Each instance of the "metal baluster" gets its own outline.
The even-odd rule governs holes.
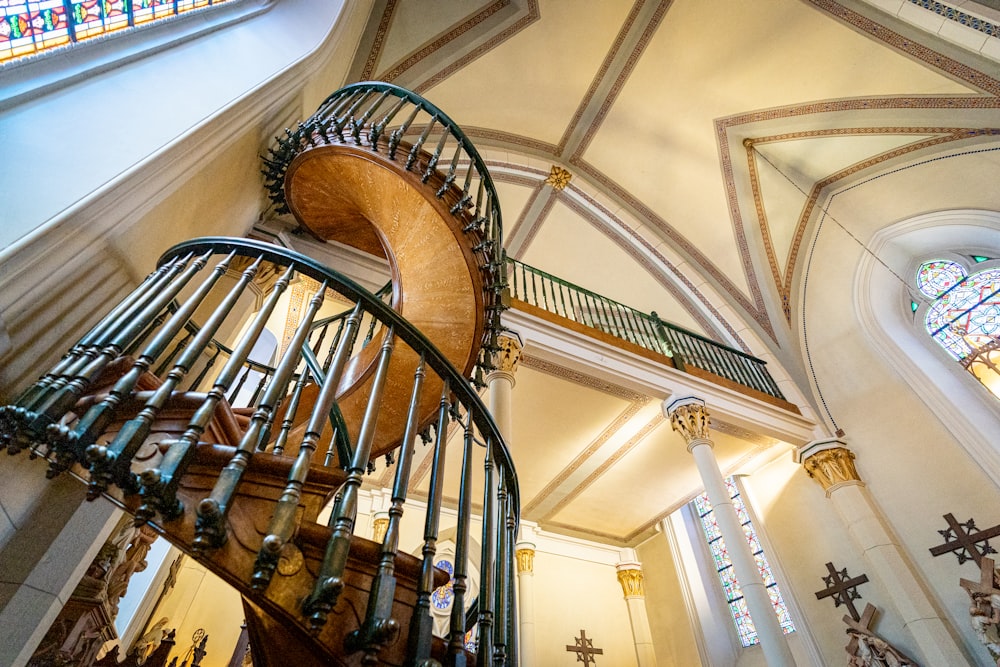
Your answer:
[[[256,275],[262,262],[262,256],[243,272],[240,279],[220,303],[193,341],[180,356],[173,367],[136,417],[126,422],[110,445],[91,445],[86,452],[91,475],[88,491],[88,498],[96,498],[113,481],[128,494],[137,492],[139,488],[137,477],[129,469],[132,458],[149,434],[152,424],[177,387],[233,309],[248,285]]]
[[[235,404],[237,396],[238,396],[250,374],[251,370],[251,366],[246,363],[243,374],[240,377],[236,385],[232,390],[227,398],[230,404]]]
[[[381,346],[371,390],[347,478],[341,488],[343,495],[340,505],[330,524],[333,529],[312,593],[303,605],[303,613],[308,616],[311,630],[316,633],[325,625],[328,615],[335,605],[344,586],[343,578],[346,567],[357,514],[358,496],[370,458],[379,411],[382,406],[382,397],[387,379],[389,364],[394,346],[393,328],[389,325]],[[303,460],[303,451],[309,453],[308,443],[304,441],[300,448],[299,459]],[[293,512],[299,503],[296,497]]]
[[[431,119],[409,151],[407,159],[404,168],[408,172],[416,160],[424,143],[425,142],[434,126],[438,122],[438,118],[435,114]]]
[[[417,589],[417,598],[411,619],[407,654],[414,664],[421,664],[422,660],[430,659],[431,654],[433,619],[430,612],[431,596],[435,588],[434,579],[434,559],[436,554],[443,489],[443,480],[449,417],[449,384],[446,378],[443,386],[436,425],[436,432],[425,522],[422,551],[422,560]]]
[[[393,119],[396,114],[408,101],[406,98],[400,98],[379,123],[373,124],[369,134],[369,140],[372,150],[378,151],[377,144],[389,122]]]
[[[7,417],[16,420],[11,438],[8,444],[8,453],[13,454],[43,438],[47,427],[65,415],[74,405],[83,392],[138,334],[146,328],[173,299],[176,295],[207,262],[211,253],[207,253],[185,268],[185,264],[176,265],[176,271],[168,271],[164,276],[167,281],[160,291],[152,296],[137,315],[127,320],[123,316],[121,328],[117,330],[96,355],[85,354],[75,361],[62,376],[58,377],[34,403],[34,409],[30,410],[22,406],[18,407]]]
[[[421,182],[426,183],[435,170],[448,139],[450,137],[449,128],[442,126],[442,135],[437,145],[435,150],[429,159],[428,163],[424,172],[421,177]]]
[[[396,152],[401,140],[418,114],[421,110],[421,106],[415,106],[411,113],[404,123],[391,132],[388,144],[388,150],[387,154],[390,160],[395,160],[396,156]]]
[[[470,193],[472,179],[475,172],[473,162],[470,160],[466,169],[466,174],[463,185],[462,194],[458,201],[451,207],[450,212],[452,215],[456,215],[465,210],[472,204],[472,197]],[[460,143],[456,153],[465,147]]]
[[[186,347],[195,335],[193,331],[187,330],[182,338],[178,342],[173,349],[157,368],[153,373],[158,376],[163,375],[172,364],[174,360]]]
[[[389,95],[391,91],[387,90],[382,92],[381,96],[375,101],[361,117],[352,122],[352,135],[355,141],[356,145],[361,145],[361,129],[375,111]]]
[[[412,391],[396,471],[390,506],[388,510],[389,518],[382,546],[377,573],[371,587],[364,621],[361,628],[350,633],[344,643],[348,651],[363,650],[371,661],[377,659],[377,652],[382,646],[394,642],[400,630],[399,621],[391,617],[396,584],[395,567],[400,535],[400,525],[407,496],[415,442],[417,437],[419,405],[425,374],[425,362],[423,354],[415,371]]]
[[[200,501],[198,505],[195,532],[192,548],[198,552],[222,546],[226,539],[226,517],[243,476],[260,444],[267,439],[267,427],[299,361],[298,351],[302,346],[313,321],[324,300],[327,284],[325,280],[312,299],[275,372],[275,378],[254,413],[233,457],[221,471],[210,495]],[[178,514],[182,509],[175,496],[174,487],[167,487],[160,501],[161,509],[167,517]],[[174,463],[171,450],[161,466],[161,477],[164,472],[178,478],[178,472],[183,472],[184,463],[172,470],[168,466]],[[199,433],[184,434],[189,451],[193,451]],[[220,398],[224,393],[224,387],[214,394]]]
[[[115,410],[134,390],[151,365],[188,321],[226,271],[235,253],[221,261],[195,291],[177,310],[134,362],[128,372],[121,376],[104,399],[91,406],[72,429],[62,424],[52,424],[47,428],[46,435],[57,455],[50,465],[49,476],[53,478],[74,462],[84,459],[85,449],[91,445],[110,423]],[[209,257],[204,256],[204,265]]]
[[[473,436],[472,410],[467,408],[466,421],[464,425],[464,443],[455,541],[456,545],[453,578],[453,592],[454,596],[450,619],[450,627],[448,651],[451,657],[450,665],[466,665],[465,642],[465,593],[468,588],[469,533],[471,520]]]
[[[510,547],[506,535],[506,522],[509,512],[508,481],[505,474],[501,473],[498,495],[498,503],[503,519],[499,528],[496,569],[498,598],[497,607],[497,621],[494,630],[494,664],[498,666],[510,665],[511,651],[511,637],[510,632],[513,620],[512,598],[509,594],[511,590],[508,579],[507,562],[514,560],[514,554]]]
[[[216,362],[222,351],[220,347],[216,346],[216,350],[212,356],[207,360],[202,370],[196,378],[192,382],[190,386],[190,391],[195,391],[202,383]]]
[[[289,433],[294,422],[294,419],[297,412],[303,388],[308,383],[310,370],[307,368],[303,370],[295,384],[291,397],[287,404],[284,418],[277,438],[273,450],[273,455],[279,455],[283,454]],[[329,466],[332,452],[328,453],[325,465]]]
[[[454,182],[456,178],[456,173],[458,161],[463,151],[464,146],[462,140],[458,140],[453,157],[451,161],[450,166],[443,183],[435,194],[437,198],[441,199]]]
[[[349,317],[345,327],[345,333],[339,345],[330,371],[324,379],[314,406],[287,485],[276,507],[255,563],[250,585],[256,590],[264,590],[268,586],[276,568],[281,551],[294,532],[302,484],[313,452],[335,400],[336,391],[353,348],[360,323],[362,303],[358,303]]]
[[[36,400],[43,395],[46,388],[59,377],[63,376],[89,349],[95,356],[115,332],[120,329],[126,311],[131,312],[142,303],[146,303],[156,292],[156,288],[180,259],[174,258],[153,272],[112,310],[86,333],[79,340],[46,374],[41,377],[15,401],[15,405],[31,408]],[[13,406],[4,406],[1,410],[13,409]],[[192,255],[188,255],[183,262],[188,261]]]
[[[343,141],[343,128],[353,117],[358,108],[365,102],[372,93],[372,90],[364,90],[346,111],[342,117],[335,119],[334,124],[337,134]]]
[[[498,444],[488,437],[485,450],[484,471],[483,520],[480,569],[479,612],[478,618],[479,628],[479,644],[477,648],[477,667],[492,667],[494,621],[497,593],[495,589],[496,578],[495,573],[496,562],[495,553],[497,549],[498,507],[496,496],[498,491],[496,467],[493,456],[493,448]]]

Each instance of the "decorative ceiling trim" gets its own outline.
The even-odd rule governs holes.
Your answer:
[[[372,73],[384,47],[386,38],[399,0],[387,0],[377,29],[374,37],[373,42],[364,66],[361,73],[360,80],[371,80]]]
[[[522,352],[519,362],[521,366],[598,391],[634,403],[645,403],[649,401],[648,397],[643,394],[619,385],[608,382]]]
[[[929,147],[1000,132],[995,129],[922,127],[863,127],[859,128],[840,128],[781,134],[744,140],[746,149],[750,182],[759,226],[772,276],[781,299],[781,304],[786,321],[791,324],[791,295],[794,273],[806,229],[822,191],[830,185],[879,164]],[[902,146],[862,160],[829,175],[813,184],[797,222],[792,242],[789,247],[783,275],[778,262],[763,202],[763,196],[759,181],[754,147],[761,144],[815,137],[874,135],[939,135]]]
[[[520,256],[537,234],[546,218],[547,218],[558,198],[559,193],[548,190],[542,185],[533,193],[531,199],[525,207],[514,231],[525,225],[530,225],[524,235],[520,247],[515,254]],[[540,196],[545,198],[541,208],[530,221],[526,220],[527,215]],[[514,238],[513,231],[510,238]]]
[[[463,127],[463,132],[472,139],[482,139],[492,143],[510,145],[549,155],[557,155],[557,148],[554,144],[503,131],[473,126]]]
[[[657,428],[668,421],[662,413],[658,413],[644,425],[630,438],[609,457],[604,461],[581,482],[548,510],[541,520],[548,520],[557,514],[580,495],[589,487],[629,453],[633,450]]]
[[[847,8],[835,0],[808,0],[811,4],[864,33],[882,42],[993,96],[1000,95],[1000,81],[980,72],[972,67],[944,55],[899,34],[876,21]]]
[[[414,91],[421,94],[468,64],[509,39],[540,19],[538,0],[527,0],[528,8],[528,13],[519,19],[515,23],[470,52],[445,67],[422,83],[414,87]],[[426,53],[423,57],[430,55],[433,51]]]
[[[661,0],[624,65],[617,74],[616,78],[584,135],[567,161],[575,165],[577,160],[582,160],[582,156],[605,119],[657,29],[663,17],[671,5],[673,0]],[[611,50],[606,57],[587,94],[578,110],[581,116],[585,107],[590,105],[600,83],[606,76],[631,24],[642,5],[640,0],[633,7]],[[560,144],[564,148],[574,127],[571,125]],[[573,122],[579,122],[576,114]]]
[[[621,186],[584,160],[579,159],[572,163],[577,168],[612,193],[636,213],[639,218],[661,233],[665,241],[686,254],[706,272],[761,328],[772,340],[777,341],[773,327],[767,313],[762,293],[752,269],[752,263],[748,262],[749,250],[746,238],[741,229],[734,229],[738,247],[753,300],[752,302],[726,275],[684,236],[646,205],[637,199]]]
[[[597,201],[577,188],[571,186],[572,193],[587,201],[590,209],[584,207],[569,197],[561,196],[561,200],[569,207],[583,217],[650,273],[653,278],[672,295],[699,324],[705,333],[720,334],[717,324],[722,326],[735,344],[748,354],[753,354],[744,341],[730,324],[696,286],[665,257],[655,249],[653,245]],[[686,293],[665,276],[662,270],[653,263],[633,245],[623,239],[622,234],[626,235],[635,243],[640,245],[675,276],[684,286]],[[610,229],[591,209],[595,209],[599,211],[616,224],[617,230]],[[691,302],[690,296],[695,297],[707,311],[713,315],[714,322],[705,317],[702,311]]]
[[[754,353],[742,338],[705,295],[681,272],[649,242],[605,206],[572,183],[566,188],[574,197],[567,196],[566,191],[554,194],[550,202],[556,197],[607,237],[639,264],[693,317],[706,334],[712,334],[725,339],[718,327],[723,328],[733,342],[749,355]],[[530,209],[542,191],[540,183],[530,182],[521,184],[538,186],[538,191],[532,194],[516,223],[505,236],[509,240],[514,240],[525,220],[526,212]],[[512,169],[538,175],[540,179],[546,175],[544,171],[512,163],[486,160],[487,168]],[[537,232],[532,226],[512,257],[522,255]],[[667,276],[662,268],[654,263],[633,244],[640,246],[683,285],[683,290]],[[499,182],[514,181],[516,175],[499,170],[493,178]],[[586,201],[589,209],[579,204],[573,197]],[[536,217],[532,224],[540,226],[544,219]],[[704,311],[691,301],[692,296],[697,299]],[[704,310],[711,314],[715,322],[705,317]],[[613,221],[614,227],[610,228],[605,220]]]
[[[570,476],[586,463],[589,459],[630,421],[635,417],[649,399],[644,402],[633,402],[624,410],[593,440],[578,454],[527,503],[523,506],[522,515],[527,518],[530,513],[540,508],[551,495],[563,485]],[[554,510],[547,510],[543,518],[550,516]]]
[[[636,0],[603,61],[565,130],[553,154],[562,158],[573,135],[586,112],[591,107],[601,85],[607,77],[613,63],[647,0]],[[630,55],[625,67],[630,73],[636,61],[648,42],[672,0],[665,0],[660,3],[652,18],[647,24],[637,46]],[[591,123],[580,144],[573,149],[574,154],[580,151],[580,145],[586,145],[592,138],[593,125],[602,121],[608,107],[611,97],[606,97],[595,118]]]

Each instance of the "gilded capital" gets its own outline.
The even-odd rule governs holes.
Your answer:
[[[681,434],[689,445],[696,441],[710,441],[710,415],[703,400],[692,397],[675,400],[669,404],[664,404],[664,413],[669,419],[673,430]]]
[[[618,580],[623,589],[623,593],[626,598],[633,597],[644,597],[643,573],[641,569],[632,568],[626,569],[619,569],[617,573]]]
[[[384,540],[389,524],[389,520],[388,516],[379,516],[385,513],[379,512],[373,520],[373,541],[380,543]]]
[[[515,334],[505,333],[498,336],[497,343],[499,350],[494,353],[493,360],[496,371],[513,375],[516,371],[522,348],[520,337]]]
[[[811,442],[800,454],[799,460],[808,475],[820,483],[824,490],[828,492],[837,485],[850,482],[862,482],[854,464],[855,455],[842,441],[836,440]]]
[[[515,553],[516,555],[518,573],[529,573],[533,574],[533,562],[535,554],[535,550],[532,548],[518,548]]]

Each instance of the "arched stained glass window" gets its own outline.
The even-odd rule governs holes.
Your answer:
[[[229,2],[233,0],[0,0],[0,63],[31,55],[57,47],[121,31],[138,25]]]
[[[924,319],[926,330],[944,349],[995,394],[1000,396],[1000,268],[987,268],[971,274],[959,263],[943,260],[932,260],[921,265],[917,271],[916,286],[930,301]],[[977,256],[972,259],[978,264],[989,261],[987,257]]]
[[[722,585],[742,646],[747,647],[757,644],[759,640],[731,560],[706,493],[694,499],[693,504],[702,524],[712,555],[714,564]],[[734,478],[729,477],[725,481],[739,519],[783,631],[786,635],[796,630],[781,594]]]

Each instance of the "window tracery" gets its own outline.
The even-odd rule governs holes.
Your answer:
[[[162,20],[193,11],[235,1],[230,0],[0,0],[0,64],[96,37],[109,35],[143,24]]]
[[[712,556],[741,644],[746,648],[760,642],[725,543],[715,517],[713,508],[706,493],[693,499],[694,508],[700,519]],[[725,481],[737,514],[781,626],[784,633],[788,634],[796,630],[780,591],[735,480],[730,476]]]
[[[942,348],[996,395],[1000,396],[1000,266],[994,267],[987,266],[977,271],[970,272],[968,267],[956,261],[943,259],[932,259],[921,264],[917,271],[915,285],[928,305],[922,321],[926,331]],[[977,255],[969,258],[974,266],[992,261],[988,257]]]

